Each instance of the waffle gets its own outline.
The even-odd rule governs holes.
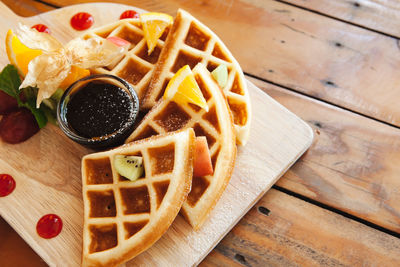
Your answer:
[[[177,215],[190,190],[193,170],[194,130],[188,129],[138,141],[109,151],[96,153],[85,156],[82,161],[82,169],[84,212],[83,245],[82,266],[115,266],[129,260],[148,248],[162,236]],[[115,170],[112,158],[118,154],[142,156],[145,170],[143,177],[133,182],[121,177]]]
[[[243,73],[238,63],[220,39],[212,31],[199,21],[188,13],[179,9],[168,37],[165,42],[164,48],[157,63],[147,91],[142,104],[144,108],[150,108],[155,105],[159,98],[162,96],[169,81],[177,71],[183,66],[187,64],[192,68],[199,62],[204,64],[210,72],[221,64],[225,64],[228,69],[228,83],[223,89],[228,101],[229,106],[233,115],[236,134],[238,144],[245,144],[249,135],[251,116],[251,107],[249,95]]]
[[[190,224],[197,230],[202,225],[220,197],[230,179],[236,156],[235,134],[231,115],[228,108],[227,102],[222,91],[215,82],[206,68],[200,63],[193,70],[195,78],[206,100],[209,107],[209,112],[192,105],[181,105],[169,100],[162,99],[151,109],[128,139],[125,142],[139,140],[150,136],[192,127],[197,136],[206,136],[211,156],[212,163],[214,171],[213,175],[201,177],[193,177],[192,185],[192,189],[182,208],[182,212]]]
[[[97,37],[105,38],[113,36],[117,36],[130,42],[131,44],[127,52],[110,65],[106,67],[92,69],[91,72],[97,74],[102,73],[115,75],[120,77],[132,84],[140,100],[141,100],[149,84],[150,80],[155,64],[158,60],[162,48],[165,40],[168,34],[169,28],[165,30],[153,52],[149,55],[141,24],[140,19],[125,19],[100,27],[99,27],[85,33],[82,37],[85,39],[96,36]]]

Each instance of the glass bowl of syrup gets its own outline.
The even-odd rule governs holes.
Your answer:
[[[139,99],[133,87],[126,81],[116,76],[105,74],[98,74],[85,77],[73,83],[64,93],[58,105],[57,112],[57,118],[61,129],[72,140],[82,145],[95,149],[102,149],[117,146],[123,144],[126,138],[133,132],[136,119],[139,113]]]

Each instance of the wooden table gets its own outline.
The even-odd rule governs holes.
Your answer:
[[[278,101],[310,124],[316,132],[315,142],[310,149],[252,209],[209,255],[200,265],[207,266],[290,266],[294,265],[315,266],[399,266],[400,262],[400,81],[400,3],[396,0],[308,0],[265,1],[249,0],[210,1],[156,0],[119,0],[109,1],[133,5],[144,9],[174,14],[178,6],[186,9],[214,30],[225,42],[239,61],[249,79]],[[0,266],[47,266],[5,221],[0,218]],[[58,2],[54,0],[3,0],[17,15],[30,16],[66,5],[90,1],[66,0]]]

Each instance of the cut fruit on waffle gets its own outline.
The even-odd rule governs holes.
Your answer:
[[[148,49],[148,54],[150,55],[154,49],[157,44],[158,39],[160,38],[166,28],[172,24],[173,18],[169,15],[162,13],[152,12],[148,12],[150,13],[145,13],[140,15],[140,20],[141,20],[145,38],[147,43]]]
[[[118,58],[114,63],[106,67],[90,70],[94,73],[104,73],[118,76],[129,82],[133,87],[137,93],[140,100],[142,99],[150,81],[155,64],[158,60],[162,48],[170,27],[166,28],[161,37],[157,40],[156,45],[153,51],[149,56],[148,52],[148,48],[144,34],[141,21],[138,19],[125,19],[94,29],[85,33],[82,38],[87,39],[91,37],[96,36],[103,38],[111,37],[115,36],[130,42],[130,46],[122,57]]]
[[[179,104],[186,104],[191,103],[196,105],[208,111],[208,107],[206,102],[190,68],[187,64],[178,71],[170,81],[166,89],[163,97],[166,99],[170,99]]]
[[[155,67],[150,83],[142,104],[143,108],[151,109],[161,97],[169,81],[179,69],[185,65],[189,65],[192,69],[199,62],[203,63],[209,71],[212,71],[223,63],[228,69],[228,80],[226,85],[223,89],[226,96],[231,111],[233,115],[237,141],[240,144],[244,145],[248,139],[250,127],[251,115],[251,107],[249,95],[243,73],[238,63],[220,39],[207,27],[188,13],[179,9],[166,41],[158,62]]]
[[[109,151],[96,153],[85,156],[82,160],[82,175],[84,210],[83,247],[82,266],[116,266],[134,257],[148,248],[161,237],[163,233],[167,230],[177,215],[190,190],[193,170],[193,157],[195,141],[194,131],[190,129],[153,137],[129,144]],[[135,182],[126,179],[118,173],[115,165],[120,159],[120,155],[131,157],[141,157],[143,161],[144,173]],[[129,160],[121,165],[132,164],[132,168],[140,167],[137,160]]]
[[[209,110],[208,112],[193,104],[185,104],[177,103],[172,100],[162,98],[149,112],[131,135],[126,142],[136,141],[151,136],[165,133],[187,128],[193,128],[197,136],[206,136],[214,172],[212,175],[193,177],[192,185],[192,189],[182,208],[183,214],[194,229],[199,229],[206,219],[223,192],[230,179],[233,168],[236,155],[235,133],[231,116],[226,99],[222,91],[218,86],[204,65],[198,64],[193,70],[194,76],[200,89],[207,103]]]

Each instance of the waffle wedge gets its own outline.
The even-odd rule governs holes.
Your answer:
[[[199,62],[203,63],[210,72],[221,64],[225,64],[228,69],[228,83],[223,89],[228,101],[229,106],[233,116],[236,133],[237,143],[244,145],[248,139],[250,127],[251,115],[251,104],[246,82],[242,71],[238,63],[224,44],[210,29],[188,13],[179,9],[164,46],[154,70],[149,86],[142,103],[144,108],[150,108],[154,106],[163,93],[169,81],[180,68],[188,64],[192,69]]]
[[[182,105],[163,98],[151,109],[126,142],[130,142],[151,136],[187,128],[193,128],[197,136],[206,136],[207,139],[214,171],[213,175],[201,177],[193,177],[192,185],[192,189],[183,205],[182,210],[183,214],[194,229],[199,229],[213,208],[223,192],[230,179],[236,156],[235,133],[231,114],[228,108],[228,105],[223,93],[211,76],[208,70],[200,63],[193,70],[195,78],[201,90],[209,108],[208,112],[194,105]]]
[[[109,151],[96,153],[85,156],[82,161],[82,169],[84,212],[83,245],[82,266],[116,266],[134,257],[148,248],[161,237],[171,224],[179,211],[190,190],[192,178],[193,167],[194,131],[190,129],[180,131],[157,136],[131,143]],[[121,155],[128,155],[143,156],[144,176],[133,182],[121,177],[116,171],[113,162],[114,156]]]
[[[95,36],[103,38],[114,36],[121,38],[130,42],[131,44],[129,48],[123,56],[119,58],[109,66],[91,70],[92,73],[104,73],[118,76],[126,80],[132,84],[138,95],[139,99],[142,99],[150,81],[155,63],[157,62],[165,40],[168,34],[169,26],[165,31],[159,40],[157,45],[152,53],[148,55],[147,50],[148,50],[141,24],[140,19],[124,19],[113,23],[99,27],[87,32],[83,36],[83,38],[89,38]]]

